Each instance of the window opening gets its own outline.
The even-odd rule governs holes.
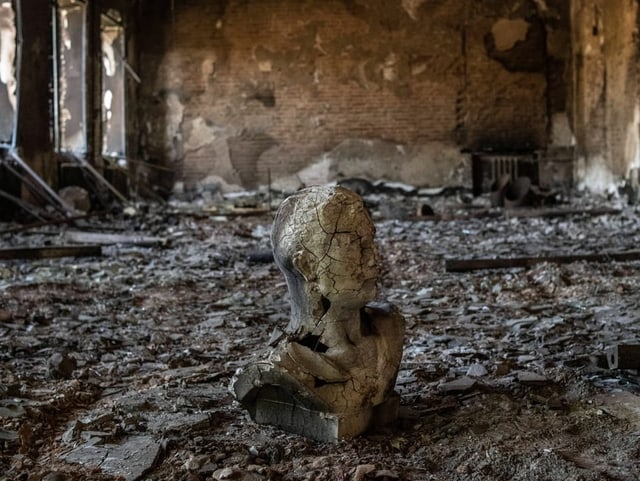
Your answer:
[[[56,120],[55,131],[56,150],[78,153],[85,153],[87,149],[86,136],[86,61],[86,5],[84,1],[78,0],[58,0],[57,5],[56,25],[54,31],[54,43],[56,47],[56,61],[54,77],[56,83],[55,88],[55,116]]]
[[[1,1],[0,6],[0,143],[15,145],[15,128],[17,121],[17,33],[16,11],[11,1]]]
[[[102,74],[102,155],[117,158],[124,160],[125,154],[125,94],[124,90],[125,66],[125,32],[120,13],[113,9],[101,15]]]

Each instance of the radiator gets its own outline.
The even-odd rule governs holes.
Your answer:
[[[529,177],[532,183],[537,185],[539,180],[539,166],[538,157],[535,152],[519,153],[482,152],[472,154],[472,170],[473,192],[476,196],[490,191],[493,184],[504,175],[508,174],[514,179],[521,176]]]

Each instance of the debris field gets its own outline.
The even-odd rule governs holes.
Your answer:
[[[466,480],[635,481],[640,478],[640,379],[638,369],[640,334],[640,209],[620,200],[575,196],[553,206],[511,209],[490,207],[485,199],[452,194],[423,197],[378,192],[364,197],[376,224],[376,239],[383,268],[377,297],[395,305],[404,315],[407,327],[396,390],[401,397],[400,418],[389,426],[335,444],[318,442],[253,422],[229,392],[229,383],[236,370],[263,356],[273,330],[287,323],[290,306],[284,277],[272,261],[269,236],[274,209],[265,209],[262,195],[252,209],[243,198],[153,204],[91,216],[63,224],[30,226],[0,224],[0,479],[29,481],[102,480]]]

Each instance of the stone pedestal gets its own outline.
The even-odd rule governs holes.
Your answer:
[[[254,420],[258,423],[278,426],[284,430],[323,442],[336,442],[340,439],[354,437],[363,433],[369,429],[386,425],[396,421],[398,414],[400,397],[394,392],[382,403],[376,406],[370,406],[357,410],[336,413],[309,409],[291,402],[288,396],[272,392],[261,392],[256,399]]]

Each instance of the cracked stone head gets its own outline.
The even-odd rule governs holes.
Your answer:
[[[380,272],[377,253],[374,242],[375,228],[359,194],[338,186],[316,186],[302,190],[286,199],[281,205],[277,213],[272,230],[272,242],[275,261],[284,274],[292,297],[294,315],[309,316],[318,319],[331,306],[359,309],[376,297],[376,282]]]
[[[342,436],[360,434],[372,421],[374,408],[390,400],[402,355],[404,319],[393,307],[382,303],[374,303],[380,269],[374,241],[375,228],[359,194],[338,186],[318,186],[302,190],[286,199],[276,213],[271,236],[275,261],[284,274],[291,297],[291,318],[283,337],[280,331],[265,362],[251,364],[237,372],[231,384],[232,391],[256,421],[279,425],[298,433],[318,438],[335,440]],[[321,436],[317,433],[324,430],[331,434]],[[326,413],[341,413],[332,418]]]

